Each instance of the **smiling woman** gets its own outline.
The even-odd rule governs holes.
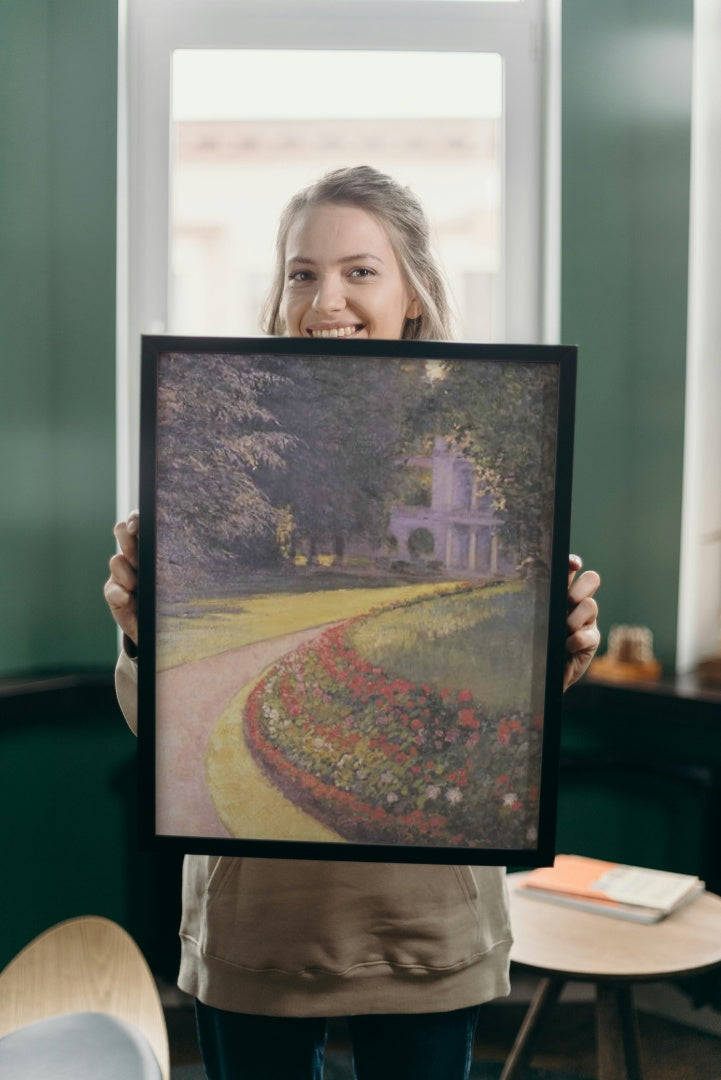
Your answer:
[[[285,208],[278,229],[274,280],[266,308],[264,327],[269,333],[306,337],[361,337],[383,339],[447,339],[451,337],[450,314],[441,274],[431,252],[429,230],[424,211],[415,195],[390,177],[366,166],[334,170],[293,197]]]

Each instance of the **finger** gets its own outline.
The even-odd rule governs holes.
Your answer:
[[[592,596],[587,596],[575,606],[569,610],[566,621],[567,629],[569,633],[575,632],[585,626],[591,626],[595,624],[598,616],[598,604]]]
[[[601,578],[597,572],[590,570],[580,575],[569,587],[568,596],[570,608],[578,604],[587,597],[593,596],[601,584]]]
[[[132,592],[123,587],[117,580],[111,578],[105,583],[104,590],[104,595],[107,602],[113,613],[126,612],[135,606],[135,598]]]
[[[596,651],[600,643],[600,633],[596,625],[584,627],[567,636],[566,643],[566,652],[572,655],[581,655],[586,654],[591,658]]]
[[[581,570],[583,563],[582,559],[580,556],[573,554],[569,554],[568,571],[568,586],[570,587],[577,572]]]
[[[137,644],[138,635],[137,608],[135,596],[117,582],[111,578],[106,583],[104,587],[104,595],[114,619],[119,627],[133,642]]]
[[[126,521],[121,521],[116,524],[113,531],[119,547],[124,557],[135,567],[137,567],[138,561],[138,520],[131,515]]]
[[[125,555],[116,554],[109,559],[110,576],[110,580],[118,584],[129,592],[135,592],[137,589],[137,574],[134,565],[127,559]]]

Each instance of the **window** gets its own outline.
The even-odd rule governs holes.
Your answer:
[[[554,340],[556,332],[554,255],[557,245],[553,229],[544,228],[544,177],[554,161],[547,154],[549,85],[544,59],[550,52],[553,0],[366,0],[306,0],[300,5],[282,0],[125,0],[120,6],[118,338],[118,507],[123,514],[136,500],[140,334],[170,332],[256,335],[257,317],[268,286],[274,231],[281,206],[299,187],[337,165],[359,163],[360,157],[410,184],[425,204],[458,315],[458,336],[474,340]]]
[[[457,338],[497,341],[503,334],[502,287],[502,152],[503,66],[498,54],[338,50],[183,50],[175,53],[172,68],[173,137],[171,141],[169,331],[189,333],[258,334],[261,304],[271,278],[276,224],[287,198],[328,169],[369,162],[410,186],[420,197],[432,224],[436,251],[446,273],[457,313]],[[258,103],[257,85],[270,88]]]

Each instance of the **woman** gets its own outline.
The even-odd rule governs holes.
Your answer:
[[[511,938],[503,868],[316,862],[186,856],[183,883],[182,954],[179,985],[196,998],[201,1053],[209,1080],[246,1077],[250,1080],[315,1080],[321,1076],[327,1016],[348,1016],[358,1080],[461,1080],[468,1075],[479,1005],[507,993]],[[448,306],[441,276],[430,253],[427,223],[421,206],[409,191],[371,168],[358,167],[329,174],[291,200],[280,221],[275,279],[266,310],[267,332],[304,337],[447,339],[450,335]],[[135,725],[137,616],[135,603],[138,518],[135,512],[114,528],[122,552],[111,559],[105,597],[126,638],[117,673],[118,696],[129,723]],[[572,555],[569,565],[569,606],[565,687],[574,683],[586,669],[599,643],[594,595],[600,580],[593,571],[576,576],[582,562]]]

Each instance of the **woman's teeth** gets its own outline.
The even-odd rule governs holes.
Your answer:
[[[358,325],[327,329],[322,329],[318,330],[312,329],[310,331],[311,336],[323,338],[334,338],[351,336],[357,332],[360,328]]]

